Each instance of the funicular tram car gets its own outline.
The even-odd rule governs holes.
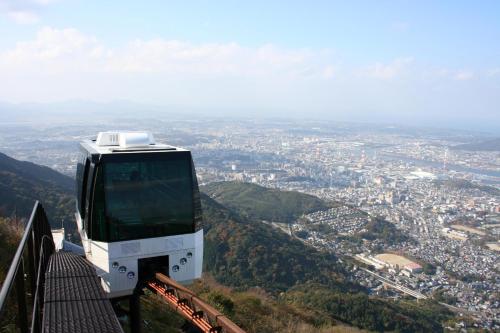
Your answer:
[[[184,149],[156,143],[151,133],[145,132],[100,132],[95,140],[87,140],[80,143],[80,156],[77,167],[77,206],[76,219],[86,257],[94,265],[109,298],[131,295],[139,281],[143,281],[155,272],[161,272],[179,282],[188,282],[201,276],[203,252],[203,230],[201,230],[201,204],[196,175],[190,151]]]

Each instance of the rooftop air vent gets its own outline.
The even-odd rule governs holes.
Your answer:
[[[143,147],[152,145],[156,144],[152,133],[148,132],[100,132],[97,137],[96,144],[99,146],[116,146],[124,148],[135,147]]]

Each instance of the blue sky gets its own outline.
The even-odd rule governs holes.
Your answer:
[[[254,1],[159,1],[137,2],[126,1],[0,0],[0,100],[10,102],[52,102],[73,99],[104,101],[121,99],[166,106],[183,106],[235,114],[265,114],[309,116],[348,120],[387,120],[421,124],[448,121],[458,124],[500,123],[500,1]]]

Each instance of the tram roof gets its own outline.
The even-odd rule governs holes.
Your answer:
[[[100,132],[96,139],[83,141],[79,144],[92,155],[98,155],[124,153],[151,153],[188,151],[185,149],[161,143],[156,143],[151,133],[147,132]]]

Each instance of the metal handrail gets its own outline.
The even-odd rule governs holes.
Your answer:
[[[2,288],[0,292],[0,313],[2,313],[4,309],[6,303],[7,297],[11,289],[16,275],[19,268],[23,253],[24,253],[25,246],[29,236],[29,232],[31,231],[34,219],[39,202],[37,200],[28,223],[26,226],[25,231],[20,242],[15,254],[11,265],[6,276],[5,280],[3,281]]]
[[[43,235],[41,240],[40,249],[40,254],[36,279],[36,287],[33,293],[33,306],[32,315],[31,332],[36,332],[39,327],[39,320],[41,316],[41,310],[43,303],[43,292],[42,288],[45,277],[45,268],[49,259],[46,256],[46,251],[44,251],[44,245],[48,244],[50,249],[48,255],[52,254],[54,251],[54,243],[51,237],[47,235]],[[46,239],[50,241],[50,243],[46,243]],[[42,293],[39,292],[42,291]]]
[[[7,309],[7,303],[14,283],[16,287],[18,316],[18,327],[22,333],[28,333],[30,326],[32,332],[39,332],[41,329],[41,321],[38,319],[41,312],[40,304],[44,302],[37,301],[38,297],[39,291],[45,282],[45,272],[48,262],[47,258],[54,252],[54,246],[50,226],[45,211],[40,203],[36,200],[30,218],[26,226],[7,274],[0,291],[0,320],[2,320]],[[28,320],[28,309],[26,299],[26,295],[25,280],[29,279],[31,291],[31,298],[33,309],[32,321],[31,326]],[[27,248],[28,254],[28,273],[25,272],[25,261],[23,257]],[[47,247],[47,243],[46,238],[49,242]]]

